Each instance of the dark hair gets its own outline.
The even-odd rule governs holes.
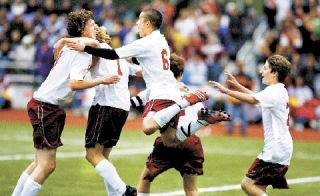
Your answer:
[[[173,73],[175,78],[176,78],[183,74],[185,66],[185,60],[181,57],[174,53],[171,53],[170,58],[170,69]]]
[[[283,83],[285,79],[289,74],[291,70],[291,63],[284,57],[280,55],[271,55],[267,60],[268,64],[269,63],[271,70],[271,72],[278,72],[278,81],[282,83]]]
[[[85,28],[86,24],[90,19],[94,19],[93,14],[91,11],[85,10],[83,9],[79,11],[75,11],[68,14],[67,29],[68,34],[72,37],[81,37],[82,34]]]
[[[143,10],[144,16],[144,18],[145,20],[150,22],[153,28],[158,29],[160,29],[160,27],[162,23],[163,18],[161,13],[157,10],[153,9],[145,9],[147,10]]]

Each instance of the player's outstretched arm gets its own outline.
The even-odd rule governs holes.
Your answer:
[[[233,91],[222,86],[220,83],[212,81],[209,81],[210,84],[218,89],[220,92],[228,95],[238,99],[244,102],[245,102],[252,104],[256,104],[260,102],[252,95],[254,94],[249,93],[245,93],[237,91]]]
[[[102,84],[114,84],[120,81],[120,77],[117,75],[112,75],[114,76],[109,76],[96,78],[91,80],[71,80],[70,83],[70,89],[73,91],[77,90],[81,90],[89,88]]]
[[[112,60],[119,59],[119,57],[115,50],[114,49],[100,48],[89,46],[87,45],[83,42],[79,42],[71,40],[72,41],[67,40],[69,41],[66,41],[66,45],[74,50],[82,52],[86,52],[95,56],[104,58]]]
[[[228,77],[227,82],[226,80],[227,84],[228,84],[232,86],[238,90],[238,91],[248,94],[253,94],[254,92],[248,89],[239,83],[233,75],[228,71],[224,71],[224,72]]]

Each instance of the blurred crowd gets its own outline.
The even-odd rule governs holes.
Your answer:
[[[291,117],[292,124],[297,130],[301,130],[305,127],[320,129],[320,6],[319,0],[264,0],[261,14],[253,6],[253,0],[239,0],[232,2],[221,0],[201,0],[197,1],[185,0],[155,0],[141,5],[139,10],[132,10],[122,4],[114,6],[111,0],[97,0],[75,5],[69,0],[60,1],[58,6],[55,0],[14,0],[12,4],[5,0],[0,0],[0,63],[15,61],[16,66],[31,67],[42,82],[46,78],[53,64],[53,45],[62,37],[66,36],[66,25],[67,13],[84,8],[93,11],[98,26],[105,26],[108,32],[112,37],[112,47],[116,48],[131,42],[138,38],[137,30],[135,23],[141,10],[150,7],[160,10],[164,15],[164,24],[161,29],[167,39],[172,51],[184,57],[186,61],[186,67],[183,82],[193,88],[202,88],[210,94],[211,99],[206,103],[208,107],[216,109],[224,109],[232,115],[235,120],[228,124],[228,133],[232,133],[234,123],[241,123],[241,131],[245,135],[248,123],[256,123],[261,121],[260,112],[256,108],[221,95],[206,84],[208,80],[223,82],[225,78],[222,70],[229,70],[243,85],[253,90],[259,90],[264,87],[259,76],[259,70],[269,56],[276,53],[287,57],[293,64],[291,75],[286,81],[290,97]],[[248,67],[243,58],[239,58],[239,52],[246,43],[250,43],[254,49],[249,51],[253,59],[254,67]],[[6,74],[16,71],[10,67],[0,66],[1,89],[3,93],[8,86],[4,79]],[[131,78],[131,88],[133,95],[145,87],[142,78]],[[255,40],[252,39],[256,29],[263,23],[267,25]],[[74,104],[76,108],[86,96],[79,95]]]

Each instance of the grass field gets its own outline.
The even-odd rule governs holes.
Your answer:
[[[216,136],[209,136],[205,137],[201,137],[205,152],[204,175],[198,178],[199,195],[203,196],[216,195],[226,196],[245,195],[239,188],[239,185],[248,168],[262,149],[263,145],[263,140],[238,137]],[[105,188],[102,179],[88,162],[84,159],[84,135],[85,129],[81,127],[66,127],[63,133],[62,139],[64,146],[58,149],[57,167],[55,171],[48,179],[43,186],[39,195],[62,196],[71,196],[92,195],[97,196],[106,194]],[[10,196],[21,173],[31,162],[33,157],[32,129],[30,124],[16,123],[8,123],[0,122],[0,196]],[[318,177],[311,179],[315,182],[292,183],[290,190],[275,190],[268,188],[269,195],[274,195],[307,196],[320,195],[320,143],[310,142],[294,142],[294,155],[287,176],[288,180],[310,177]],[[157,135],[147,136],[137,131],[124,131],[118,144],[112,152],[111,157],[121,177],[126,183],[134,186],[138,185],[140,173],[144,165],[147,155],[151,152],[154,139]],[[168,193],[175,191],[182,191],[182,179],[177,171],[173,170],[169,170],[155,179],[152,186],[152,193],[165,193],[157,195],[179,195],[179,193]],[[220,188],[226,186],[224,191],[218,191],[214,188]]]

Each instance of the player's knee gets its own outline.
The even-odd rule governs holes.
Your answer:
[[[148,123],[143,123],[143,128],[142,126],[143,131],[146,135],[150,135],[156,131],[157,129],[153,126]]]
[[[53,172],[54,172],[54,171],[56,167],[56,162],[55,160],[51,160],[49,161],[43,162],[40,164],[39,165],[43,172],[50,174]]]
[[[197,196],[198,194],[197,189],[189,189],[185,190],[185,192],[186,196]]]
[[[153,134],[154,132],[160,128],[158,124],[154,120],[152,117],[153,116],[148,116],[143,119],[143,124],[142,128],[144,133],[147,135]]]
[[[87,151],[85,157],[87,161],[91,163],[93,161],[94,155],[90,152]]]
[[[246,191],[247,190],[249,185],[247,181],[245,180],[247,179],[243,179],[241,183],[241,186],[242,190]]]

